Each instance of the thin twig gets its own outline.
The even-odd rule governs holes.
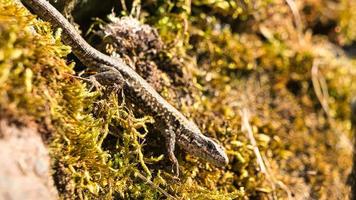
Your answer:
[[[177,200],[177,198],[171,195],[161,188],[155,184],[150,180],[148,179],[140,173],[139,172],[135,172],[135,176],[136,176],[147,183],[149,185],[153,188],[157,190],[167,197],[168,198],[173,200]]]

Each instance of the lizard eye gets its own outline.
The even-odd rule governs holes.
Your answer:
[[[215,148],[215,144],[211,141],[208,141],[207,145],[209,149],[214,149]]]
[[[215,138],[211,138],[213,142],[211,143],[215,142],[216,143],[212,145],[214,145],[214,147],[221,148],[222,147],[220,141],[219,141]]]

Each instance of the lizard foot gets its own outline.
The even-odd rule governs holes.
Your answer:
[[[177,159],[174,154],[175,146],[175,142],[176,142],[175,138],[175,134],[171,129],[167,129],[165,130],[166,134],[165,136],[166,138],[166,144],[168,157],[170,161],[171,161],[173,165],[174,179],[178,179],[179,181],[179,164]]]

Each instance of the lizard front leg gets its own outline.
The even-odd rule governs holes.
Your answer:
[[[99,72],[94,75],[91,76],[102,85],[108,86],[121,89],[123,86],[125,82],[125,81],[121,73],[117,70],[107,66],[101,66]]]
[[[122,75],[119,71],[113,68],[106,65],[99,65],[101,66],[95,68],[91,67],[88,68],[88,71],[94,70],[93,71],[97,72],[93,75],[86,76],[86,78],[79,75],[78,79],[79,78],[83,80],[91,83],[92,85],[89,90],[90,91],[94,88],[96,88],[96,90],[99,90],[105,86],[105,88],[109,88],[115,91],[118,91],[122,89],[125,83],[125,80]]]
[[[169,127],[164,130],[165,134],[164,134],[165,136],[167,152],[169,160],[173,163],[173,168],[175,176],[177,179],[179,176],[179,165],[174,153],[176,140],[176,135],[173,131],[171,127]]]

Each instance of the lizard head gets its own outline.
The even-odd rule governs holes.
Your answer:
[[[179,116],[176,124],[180,125],[179,131],[176,135],[177,139],[176,140],[179,146],[189,153],[208,162],[220,167],[226,166],[228,164],[229,160],[225,152],[224,147],[219,144],[212,139],[202,134],[199,128],[193,121],[189,120],[182,116]]]
[[[214,141],[210,138],[207,137],[203,135],[201,135],[201,140],[199,141],[203,144],[199,153],[201,158],[219,167],[222,167],[227,165],[229,161],[227,155],[226,155],[224,147]]]
[[[225,151],[224,147],[219,144],[210,138],[203,135],[197,126],[193,122],[190,127],[184,131],[187,134],[181,134],[177,142],[184,149],[191,154],[202,159],[219,167],[222,167],[227,165],[229,161]]]

